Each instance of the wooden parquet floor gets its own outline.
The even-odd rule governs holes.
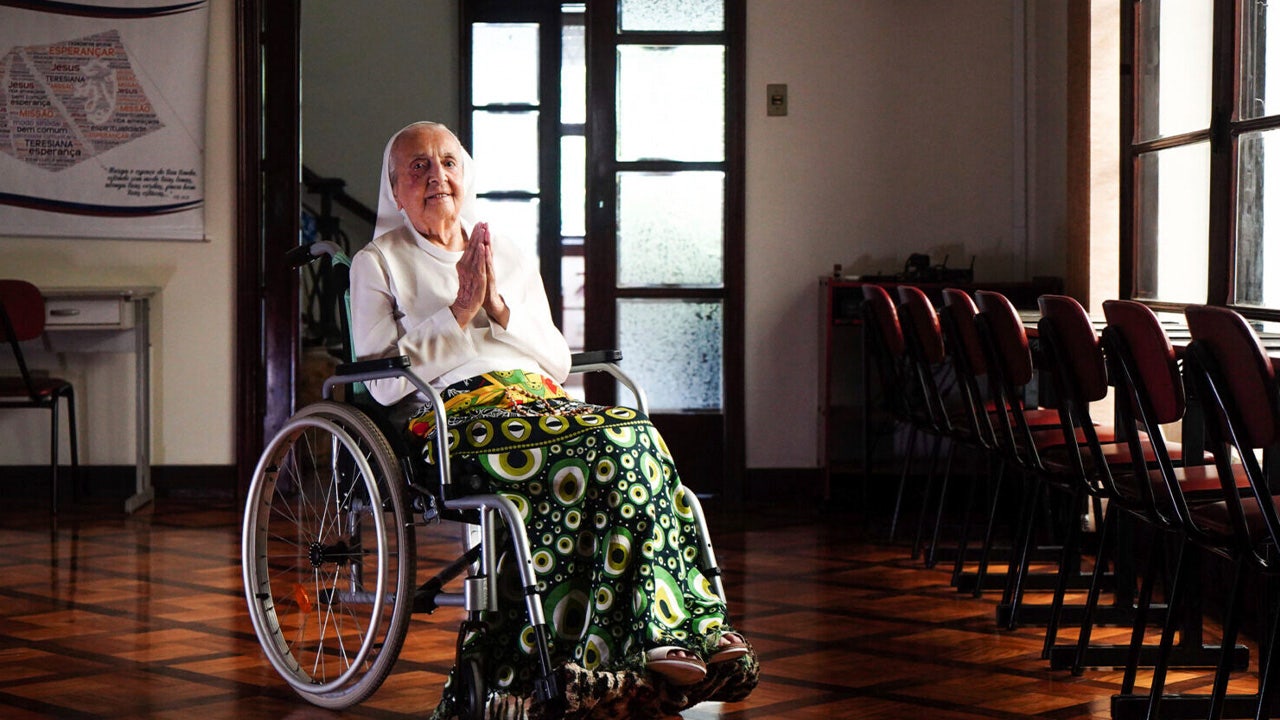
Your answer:
[[[115,507],[79,505],[52,520],[42,507],[9,507],[0,513],[0,717],[15,720],[31,718],[290,718],[423,718],[436,703],[452,657],[459,610],[447,609],[415,618],[392,677],[363,705],[340,713],[314,708],[292,693],[265,661],[252,630],[242,595],[239,561],[239,512],[230,501],[160,500],[132,516],[122,516]],[[708,503],[716,549],[725,572],[734,622],[751,638],[761,657],[763,680],[745,703],[700,706],[683,714],[687,720],[766,718],[1004,719],[1034,717],[1067,720],[1110,717],[1110,697],[1119,687],[1120,671],[1093,669],[1078,678],[1050,669],[1040,655],[1043,630],[1031,626],[1007,633],[994,629],[995,592],[977,600],[950,587],[949,568],[925,569],[902,544],[890,545],[858,515],[838,509],[753,508],[732,517],[720,514]],[[1170,675],[1171,688],[1187,692],[1208,688],[1208,673],[1179,671]],[[1257,666],[1233,676],[1232,691],[1251,692]],[[1122,628],[1098,628],[1098,641],[1123,642],[1128,632]]]

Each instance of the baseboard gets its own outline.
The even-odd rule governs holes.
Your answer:
[[[152,485],[158,498],[184,497],[189,498],[234,499],[237,495],[237,479],[235,465],[153,465],[151,471]],[[80,467],[81,490],[84,496],[96,500],[122,500],[135,493],[136,479],[135,467],[130,465],[88,465]],[[46,501],[50,493],[49,483],[50,469],[47,465],[0,466],[0,490],[8,498]],[[73,493],[71,467],[63,464],[59,469],[59,496],[69,498]]]

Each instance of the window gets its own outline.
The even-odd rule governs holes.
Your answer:
[[[1214,303],[1235,305],[1257,316],[1280,315],[1280,87],[1280,52],[1268,53],[1270,29],[1275,28],[1280,43],[1280,8],[1263,0],[1180,2],[1172,0],[1126,0],[1122,17],[1122,219],[1122,294],[1158,304]]]

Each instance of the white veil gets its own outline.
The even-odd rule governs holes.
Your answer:
[[[407,223],[405,216],[398,206],[393,194],[389,176],[390,151],[397,137],[409,129],[422,126],[449,129],[438,122],[420,121],[408,125],[395,133],[387,142],[384,151],[380,178],[377,217],[373,238],[376,238]],[[476,207],[474,161],[460,142],[464,195],[459,204],[459,215],[466,227],[471,227],[475,221],[474,214]]]

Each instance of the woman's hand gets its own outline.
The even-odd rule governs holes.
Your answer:
[[[509,309],[497,287],[497,276],[493,266],[493,254],[490,236],[486,224],[478,223],[472,239],[483,243],[487,283],[483,306],[486,313],[492,321],[505,328],[509,317]]]
[[[460,327],[467,327],[486,303],[486,294],[491,284],[489,276],[491,263],[487,226],[481,223],[477,223],[459,261],[456,266],[459,282],[459,289],[451,309]]]

